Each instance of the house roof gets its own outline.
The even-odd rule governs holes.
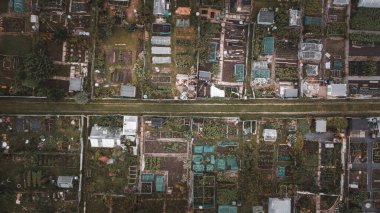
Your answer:
[[[199,71],[199,79],[205,81],[210,81],[211,79],[211,74],[212,76],[211,72],[207,71]]]
[[[347,96],[347,89],[346,84],[330,84],[332,85],[328,85],[327,91],[327,95],[329,96],[338,97],[343,97]]]
[[[170,55],[171,53],[171,47],[161,47],[153,46],[151,49],[152,54],[161,55]]]
[[[302,11],[298,10],[289,9],[289,26],[295,27],[300,26],[301,26],[302,22],[301,24],[301,12]]]
[[[179,7],[177,8],[175,13],[178,15],[189,16],[191,13],[191,8],[189,7]]]
[[[136,95],[136,87],[131,85],[121,85],[120,92],[120,96],[127,97],[135,97]]]
[[[137,131],[138,125],[138,116],[123,116],[123,135],[130,135],[135,136]]]
[[[155,15],[163,15],[165,10],[165,0],[154,0],[154,4],[153,13]]]
[[[280,199],[278,198],[269,198],[268,211],[268,213],[291,213],[291,199],[289,198]]]
[[[326,132],[326,127],[327,123],[325,119],[316,119],[316,132],[318,133],[322,133]]]
[[[82,81],[82,77],[78,77],[80,78],[70,78],[69,83],[69,91],[81,91],[83,90],[82,83],[83,79]]]
[[[257,23],[263,25],[272,25],[274,22],[274,11],[268,10],[267,8],[263,8],[259,11],[257,19]]]
[[[358,7],[362,7],[375,8],[380,8],[380,1],[378,0],[359,0]]]

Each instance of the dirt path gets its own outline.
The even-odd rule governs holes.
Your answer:
[[[128,23],[134,23],[136,20],[136,18],[134,10],[136,10],[137,11],[139,0],[132,0],[130,3],[130,4],[127,10],[127,19]]]

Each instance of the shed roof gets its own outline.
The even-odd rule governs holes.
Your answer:
[[[171,44],[171,37],[165,36],[152,36],[151,40],[151,44],[153,45],[166,46],[170,46]]]
[[[351,130],[355,131],[356,130],[364,130],[362,131],[368,130],[368,120],[363,118],[352,118],[350,124],[350,126]]]
[[[171,47],[161,47],[153,46],[151,49],[152,54],[161,55],[170,55],[171,53]]]
[[[378,0],[359,0],[358,7],[376,8],[380,8],[380,1]]]
[[[326,132],[326,126],[327,124],[326,119],[316,119],[316,132],[318,133],[322,133]]]
[[[338,6],[343,5],[348,5],[349,4],[349,0],[334,0],[333,3],[335,5],[340,5]]]
[[[346,97],[347,95],[347,89],[346,84],[330,84],[332,85],[328,85],[327,91],[327,95],[329,96],[336,97]]]
[[[268,213],[291,213],[291,199],[289,198],[280,199],[278,198],[269,198],[268,211]]]
[[[272,25],[274,22],[274,11],[268,10],[267,8],[263,8],[259,11],[257,19],[257,23],[263,25]]]
[[[284,98],[297,98],[298,96],[298,89],[289,88],[285,88],[284,93]]]
[[[122,85],[120,89],[120,96],[127,97],[131,97],[131,98],[136,96],[136,87],[131,85]]]
[[[90,136],[89,138],[91,142],[91,146],[94,147],[114,148],[116,145],[120,145],[120,140],[122,133],[122,128],[115,128],[99,126],[93,126],[91,130]]]
[[[211,72],[207,71],[199,71],[199,79],[205,81],[209,81],[211,80],[211,76],[212,76]]]
[[[274,129],[264,129],[263,132],[264,141],[276,141],[277,139],[277,131]]]
[[[81,91],[83,90],[82,83],[83,79],[82,81],[82,77],[78,77],[80,78],[70,78],[69,83],[69,91]]]
[[[189,27],[190,25],[190,19],[177,19],[176,22],[176,26],[179,27]]]
[[[170,64],[171,62],[171,57],[158,57],[154,56],[153,58],[152,56],[152,63],[155,64]]]
[[[267,55],[272,55],[274,51],[274,37],[265,37],[263,41],[264,45],[264,54]]]
[[[165,0],[154,0],[154,4],[153,13],[155,15],[163,15],[165,10]]]
[[[216,86],[212,85],[210,88],[210,96],[213,97],[225,97],[225,91],[222,89],[217,88]]]

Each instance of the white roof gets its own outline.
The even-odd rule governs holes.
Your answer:
[[[268,211],[268,213],[291,213],[291,199],[289,198],[280,199],[278,198],[269,198]]]
[[[155,15],[163,15],[163,14],[165,10],[165,0],[154,0],[154,4],[153,13]]]
[[[212,97],[225,97],[225,91],[216,87],[213,85],[212,85],[210,89],[211,98]]]
[[[328,96],[337,97],[346,97],[347,95],[347,89],[346,84],[330,84],[332,85],[328,85],[327,90],[327,94]]]
[[[163,55],[170,55],[171,53],[171,48],[169,47],[161,47],[153,46],[151,50],[152,54]]]
[[[277,137],[277,131],[274,129],[264,129],[263,133],[264,141],[276,141]]]
[[[124,116],[123,119],[123,133],[121,134],[131,136],[135,136],[137,131],[138,125],[138,116]]]
[[[89,138],[91,143],[91,147],[110,148],[121,145],[121,141],[120,140],[122,133],[122,129],[120,128],[114,128],[98,126],[93,126],[91,130],[90,136]]]
[[[30,20],[31,23],[38,23],[38,16],[36,15],[31,15]]]
[[[380,8],[380,1],[378,0],[359,0],[358,7],[362,7],[375,8]]]
[[[316,122],[316,132],[318,133],[322,133],[326,132],[326,120],[324,119],[317,119]]]
[[[295,27],[296,26],[301,26],[302,21],[301,20],[301,12],[298,10],[289,9],[289,26]]]
[[[152,36],[151,40],[151,44],[153,45],[166,46],[170,46],[171,44],[171,37],[167,36]]]
[[[58,176],[57,183],[58,187],[63,188],[73,188],[73,181],[74,177],[72,176]]]
[[[152,57],[152,63],[155,64],[170,64],[171,62],[171,57]]]

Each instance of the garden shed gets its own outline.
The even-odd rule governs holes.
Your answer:
[[[153,16],[154,15],[163,15],[165,11],[165,0],[154,0]]]
[[[73,188],[73,184],[74,176],[58,176],[57,182],[57,186],[60,188],[67,188],[65,189]]]
[[[324,133],[326,132],[326,128],[327,124],[326,119],[316,119],[316,132],[319,133]]]
[[[82,77],[78,77],[80,78],[70,78],[69,83],[69,92],[76,91],[82,91],[83,89],[82,84],[83,80]]]
[[[291,198],[286,198],[282,199],[278,198],[269,198],[268,211],[268,213],[291,213]]]
[[[322,17],[315,17],[309,16],[305,16],[304,21],[304,25],[307,26],[322,26],[322,21],[323,23]]]
[[[120,90],[120,96],[125,97],[134,98],[136,95],[136,87],[131,85],[121,85]]]
[[[151,40],[151,44],[153,45],[164,46],[170,46],[171,44],[171,37],[163,36],[152,36]]]
[[[158,57],[154,56],[153,58],[152,56],[152,63],[155,64],[170,64],[171,62],[171,57]]]
[[[347,88],[346,84],[332,84],[327,86],[327,95],[331,97],[346,97],[347,95]]]
[[[211,81],[211,74],[212,76],[211,72],[205,71],[199,71],[199,80],[206,81]]]
[[[120,128],[116,128],[104,127],[96,125],[92,127],[89,139],[91,143],[91,147],[106,148],[114,148],[115,146],[119,146],[121,145],[121,141],[120,141],[122,133],[122,129]]]
[[[258,14],[257,19],[257,23],[260,25],[270,25],[274,24],[274,20],[275,14],[274,16],[274,11],[270,10],[267,9],[269,8],[261,8]]]

